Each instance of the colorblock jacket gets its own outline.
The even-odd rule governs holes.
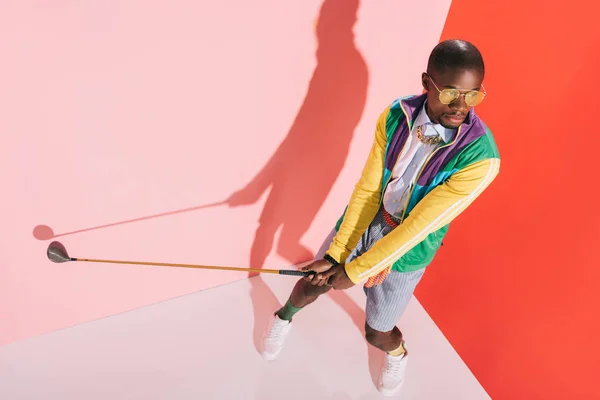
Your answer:
[[[426,161],[418,173],[410,193],[401,224],[376,243],[367,252],[345,265],[348,276],[356,284],[390,268],[399,272],[419,270],[430,264],[448,230],[450,222],[466,209],[492,182],[499,172],[500,160],[498,149],[490,130],[471,109],[462,125],[458,128],[450,142],[439,147]],[[417,113],[426,100],[426,94],[397,99],[380,114],[376,126],[375,138],[368,159],[344,213],[336,224],[337,233],[328,250],[330,256],[342,263],[346,260],[380,209],[385,191],[390,180],[394,166],[406,141]]]

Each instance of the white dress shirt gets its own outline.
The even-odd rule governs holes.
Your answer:
[[[384,194],[383,203],[386,211],[396,217],[401,218],[405,207],[406,207],[410,190],[414,182],[416,175],[427,158],[437,147],[441,146],[450,141],[455,130],[446,128],[439,124],[434,124],[429,118],[425,110],[426,102],[424,106],[420,109],[411,131],[392,171],[392,175],[390,181]],[[421,142],[417,137],[416,131],[418,126],[423,126],[423,134],[426,136],[435,136],[440,135],[443,143],[436,145],[428,145]]]

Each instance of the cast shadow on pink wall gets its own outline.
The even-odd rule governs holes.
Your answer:
[[[306,96],[286,137],[261,171],[243,188],[232,195],[227,201],[230,206],[238,206],[256,203],[265,192],[270,189],[265,205],[260,217],[251,252],[250,265],[254,268],[261,268],[273,248],[276,232],[280,232],[279,241],[275,245],[276,254],[295,264],[314,259],[315,255],[302,242],[302,237],[308,230],[344,167],[355,130],[362,116],[366,102],[368,83],[368,68],[354,42],[353,28],[357,20],[359,0],[325,0],[321,7],[317,28],[318,47],[317,52],[317,65],[313,73]],[[259,350],[261,335],[272,314],[281,304],[259,275],[250,278],[255,319],[254,336],[255,345]],[[363,310],[344,292],[330,291],[330,296],[343,310],[349,314],[362,335],[365,318]],[[369,346],[369,361],[372,378],[380,361]]]
[[[302,243],[302,237],[307,232],[342,170],[346,161],[354,132],[362,116],[366,102],[368,83],[368,69],[365,61],[355,45],[353,29],[356,22],[359,0],[325,0],[321,7],[316,31],[318,42],[316,55],[317,65],[312,75],[306,96],[286,137],[265,165],[250,182],[223,202],[199,206],[63,233],[55,234],[49,226],[41,225],[35,226],[33,234],[36,239],[43,240],[197,210],[218,205],[228,205],[232,207],[254,204],[266,191],[270,190],[260,217],[251,251],[250,264],[251,268],[261,268],[273,248],[276,234],[280,230],[279,242],[275,244],[276,253],[293,264],[312,260],[316,255]],[[282,305],[259,275],[251,277],[252,288],[251,293],[255,317],[254,342],[258,349],[261,334],[273,312]],[[344,292],[331,292],[331,298],[352,317],[359,330],[363,333],[364,313]]]
[[[225,204],[225,202],[216,202],[218,203],[207,204],[169,212],[151,215],[123,221],[87,228],[77,230],[68,232],[55,234],[52,228],[46,225],[37,225],[33,231],[33,236],[39,240],[48,240],[60,237],[96,230],[122,225],[130,223],[138,222],[155,218],[169,216],[189,212],[212,207]]]

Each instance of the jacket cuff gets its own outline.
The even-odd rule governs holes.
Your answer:
[[[358,276],[361,271],[357,270],[357,267],[355,262],[354,261],[344,266],[345,270],[346,273],[350,280],[355,284],[360,284],[361,280]]]
[[[350,254],[350,251],[337,245],[336,244],[334,240],[326,253],[340,264],[344,264],[346,259],[347,259]]]
[[[324,254],[323,259],[324,259],[330,263],[334,266],[336,266],[340,264],[340,262],[336,259],[327,253]]]

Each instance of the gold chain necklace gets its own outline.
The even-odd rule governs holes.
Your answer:
[[[417,137],[419,140],[421,142],[428,145],[437,145],[441,143],[442,139],[439,134],[435,136],[425,136],[423,133],[423,128],[421,124],[420,126],[418,126],[416,131]]]

